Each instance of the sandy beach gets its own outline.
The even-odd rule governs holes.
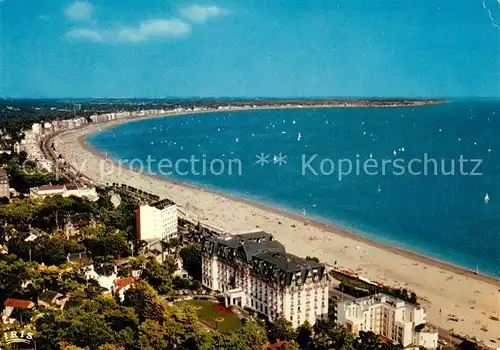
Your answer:
[[[492,345],[491,339],[500,344],[500,322],[491,319],[491,315],[496,317],[500,305],[499,280],[481,275],[406,251],[377,243],[331,226],[315,222],[306,223],[302,217],[237,198],[143,174],[127,169],[115,169],[112,174],[100,171],[105,156],[88,146],[85,141],[86,136],[102,128],[126,121],[114,122],[106,124],[90,125],[82,129],[64,132],[54,137],[54,146],[64,159],[86,176],[100,183],[124,183],[175,201],[181,209],[193,218],[221,228],[232,233],[237,233],[255,230],[263,230],[271,233],[286,246],[287,251],[298,256],[315,256],[329,264],[359,272],[361,276],[396,287],[403,287],[416,292],[422,305],[427,309],[428,321],[445,329],[451,329],[463,335],[473,336]],[[449,320],[450,315],[458,316],[459,322]]]

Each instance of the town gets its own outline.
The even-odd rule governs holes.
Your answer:
[[[107,123],[114,120],[183,113],[183,109],[111,113],[33,123],[29,129],[22,131],[23,138],[1,152],[0,187],[0,223],[0,291],[2,306],[2,330],[7,334],[32,334],[29,342],[13,343],[18,337],[4,338],[4,346],[34,346],[45,349],[167,349],[177,347],[192,349],[296,349],[429,349],[480,346],[473,341],[459,338],[426,322],[426,313],[415,294],[404,289],[396,290],[364,280],[352,273],[320,262],[316,257],[298,257],[286,252],[285,247],[269,233],[249,229],[247,233],[232,233],[194,220],[172,201],[119,183],[96,183],[70,166],[55,151],[51,139],[53,135],[90,124]]]

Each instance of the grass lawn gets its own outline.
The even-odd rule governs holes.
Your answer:
[[[215,303],[209,300],[188,300],[183,302],[193,306],[195,309],[201,322],[205,323],[207,325],[212,328],[223,332],[226,331],[233,331],[237,330],[241,327],[241,323],[237,315],[233,313],[229,313],[222,312],[215,310]],[[221,318],[224,320],[221,322],[217,322],[216,319]]]

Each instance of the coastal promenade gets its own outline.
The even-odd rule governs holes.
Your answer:
[[[79,129],[60,133],[52,138],[56,152],[61,154],[67,162],[85,176],[99,183],[123,183],[174,201],[190,216],[233,233],[238,233],[254,230],[264,230],[271,233],[286,246],[287,251],[300,256],[314,256],[332,265],[359,273],[360,276],[395,287],[402,287],[416,292],[422,305],[427,309],[429,322],[464,336],[474,337],[496,348],[500,341],[500,324],[497,320],[500,304],[499,281],[495,279],[440,262],[406,251],[377,243],[323,223],[306,221],[303,217],[234,197],[229,194],[220,194],[193,186],[137,173],[128,169],[117,169],[112,173],[100,173],[100,165],[105,156],[87,145],[85,141],[86,136],[103,128],[104,124],[95,124]],[[106,125],[117,125],[116,121]]]

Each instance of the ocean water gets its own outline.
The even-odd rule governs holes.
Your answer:
[[[164,159],[161,170],[171,178],[261,202],[325,222],[341,226],[357,234],[432,257],[486,274],[500,277],[500,100],[457,100],[445,104],[403,108],[342,108],[222,112],[143,120],[120,125],[89,136],[88,143],[118,160],[133,160],[134,168],[140,168],[140,159],[146,170],[148,156],[157,162],[150,161],[152,171],[159,173],[158,160]],[[262,153],[266,162],[256,163]],[[188,163],[191,156],[199,160],[193,164]],[[347,175],[349,162],[353,165],[351,173]],[[341,167],[344,176],[338,176]]]

